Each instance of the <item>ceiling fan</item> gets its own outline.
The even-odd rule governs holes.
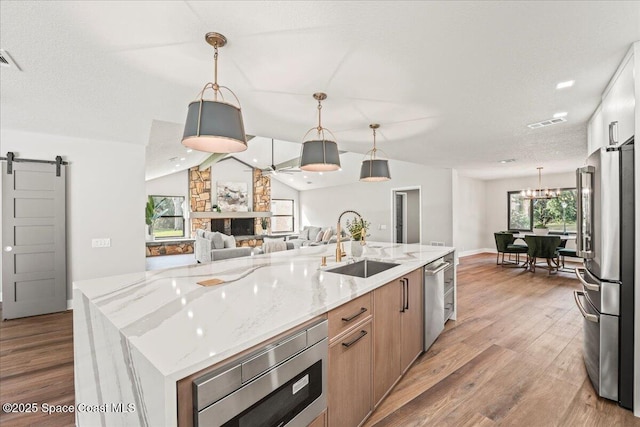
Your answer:
[[[275,175],[280,173],[289,174],[302,172],[297,168],[299,163],[299,159],[298,157],[276,165],[274,159],[274,140],[272,137],[271,142],[271,164],[268,168],[261,169],[264,174],[273,174]]]

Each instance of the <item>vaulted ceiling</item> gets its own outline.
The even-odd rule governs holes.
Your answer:
[[[340,148],[361,155],[371,147],[370,123],[381,123],[378,144],[391,158],[439,167],[458,168],[462,174],[486,179],[535,173],[535,166],[544,166],[546,173],[566,171],[582,163],[586,150],[586,124],[610,78],[633,41],[640,40],[640,2],[493,2],[341,1],[257,2],[153,1],[105,2],[5,1],[0,2],[0,48],[7,50],[20,68],[1,68],[1,127],[149,145],[149,160],[156,158],[171,170],[170,158],[186,157],[180,168],[198,163],[199,153],[186,153],[178,140],[188,104],[212,76],[213,50],[203,39],[209,30],[225,34],[230,42],[219,53],[219,81],[234,90],[242,104],[247,134],[261,136],[248,144],[277,140],[300,143],[305,132],[316,123],[316,104],[311,95],[318,90],[329,94],[323,109],[323,124],[336,134]],[[550,118],[560,111],[568,112],[567,122],[533,131],[525,125]],[[575,80],[574,87],[557,91],[557,82]],[[158,145],[173,142],[176,149],[154,153]],[[502,159],[517,159],[512,164],[498,164]]]

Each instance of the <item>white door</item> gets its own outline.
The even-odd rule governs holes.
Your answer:
[[[12,174],[7,173],[7,162],[2,161],[2,168],[2,318],[7,319],[64,311],[67,307],[66,273],[65,202],[65,185],[66,169],[64,165],[59,166],[61,172],[57,177],[55,164],[23,162],[12,162]]]

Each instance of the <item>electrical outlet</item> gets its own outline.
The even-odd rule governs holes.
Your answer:
[[[106,248],[111,246],[111,242],[110,238],[98,238],[96,239],[92,239],[92,248]]]
[[[380,224],[379,226],[379,230],[386,230],[387,228],[386,224]]]

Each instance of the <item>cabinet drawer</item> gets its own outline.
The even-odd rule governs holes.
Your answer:
[[[333,338],[372,314],[371,293],[367,293],[329,312],[328,316],[329,332],[329,339]]]

